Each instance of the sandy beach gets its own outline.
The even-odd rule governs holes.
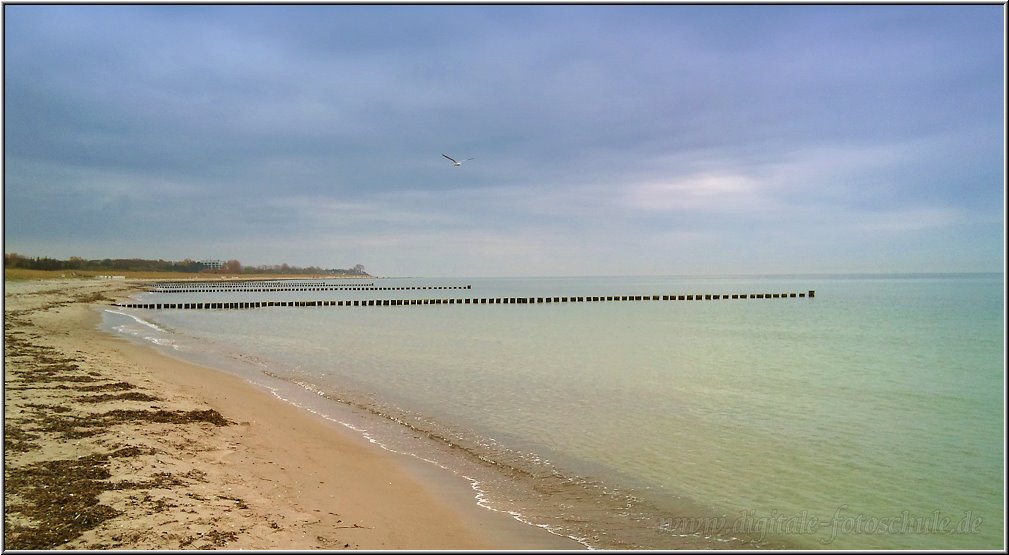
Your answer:
[[[383,451],[337,425],[281,401],[230,374],[168,358],[149,348],[100,332],[98,307],[126,294],[136,282],[83,280],[5,281],[4,310],[4,549],[579,549],[577,543],[476,506],[463,483],[423,478],[397,455]]]

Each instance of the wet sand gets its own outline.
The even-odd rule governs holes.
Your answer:
[[[123,295],[137,283],[93,280],[5,281],[4,436],[4,549],[37,549],[580,549],[582,545],[476,506],[464,483],[424,477],[399,456],[375,447],[341,427],[284,402],[230,374],[176,360],[100,331],[97,307]]]

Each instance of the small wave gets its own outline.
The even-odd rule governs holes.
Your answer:
[[[160,346],[168,346],[172,347],[175,351],[180,351],[181,349],[173,340],[165,338],[161,338],[150,336],[145,336],[144,339],[150,342]]]
[[[159,346],[170,347],[177,351],[182,351],[181,347],[171,338],[162,336],[150,335],[148,330],[153,330],[166,335],[170,335],[168,331],[151,322],[127,313],[106,309],[105,312],[128,317],[132,319],[137,323],[149,329],[137,328],[129,324],[122,324],[114,326],[110,329],[120,334],[136,337]]]
[[[150,322],[131,314],[119,311],[109,309],[105,309],[105,313],[106,312],[119,315],[124,316],[131,318],[136,321],[136,322],[151,328],[159,332],[164,333],[169,333],[164,329],[151,322]]]

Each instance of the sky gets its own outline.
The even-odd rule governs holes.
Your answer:
[[[4,252],[58,258],[236,259],[246,266],[281,264],[345,269],[360,263],[373,275],[446,277],[1003,271],[1005,243],[1005,5],[14,5],[4,5]],[[473,159],[455,168],[443,155]]]

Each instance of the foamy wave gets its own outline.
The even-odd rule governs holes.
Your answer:
[[[161,328],[155,324],[151,322],[145,320],[134,315],[123,312],[110,309],[105,309],[105,312],[130,317],[138,323],[144,325],[162,333],[168,333],[167,331]]]
[[[177,351],[181,350],[180,348],[173,340],[165,338],[161,338],[150,336],[145,336],[144,339],[152,343],[162,346],[169,346]]]
[[[134,328],[126,324],[115,326],[111,329],[120,334],[141,338],[146,341],[161,346],[170,347],[177,351],[182,351],[180,347],[174,340],[167,337],[161,337],[148,334],[147,330]],[[169,332],[151,322],[130,314],[114,310],[106,309],[105,311],[109,313],[128,317],[145,327],[167,335]]]

